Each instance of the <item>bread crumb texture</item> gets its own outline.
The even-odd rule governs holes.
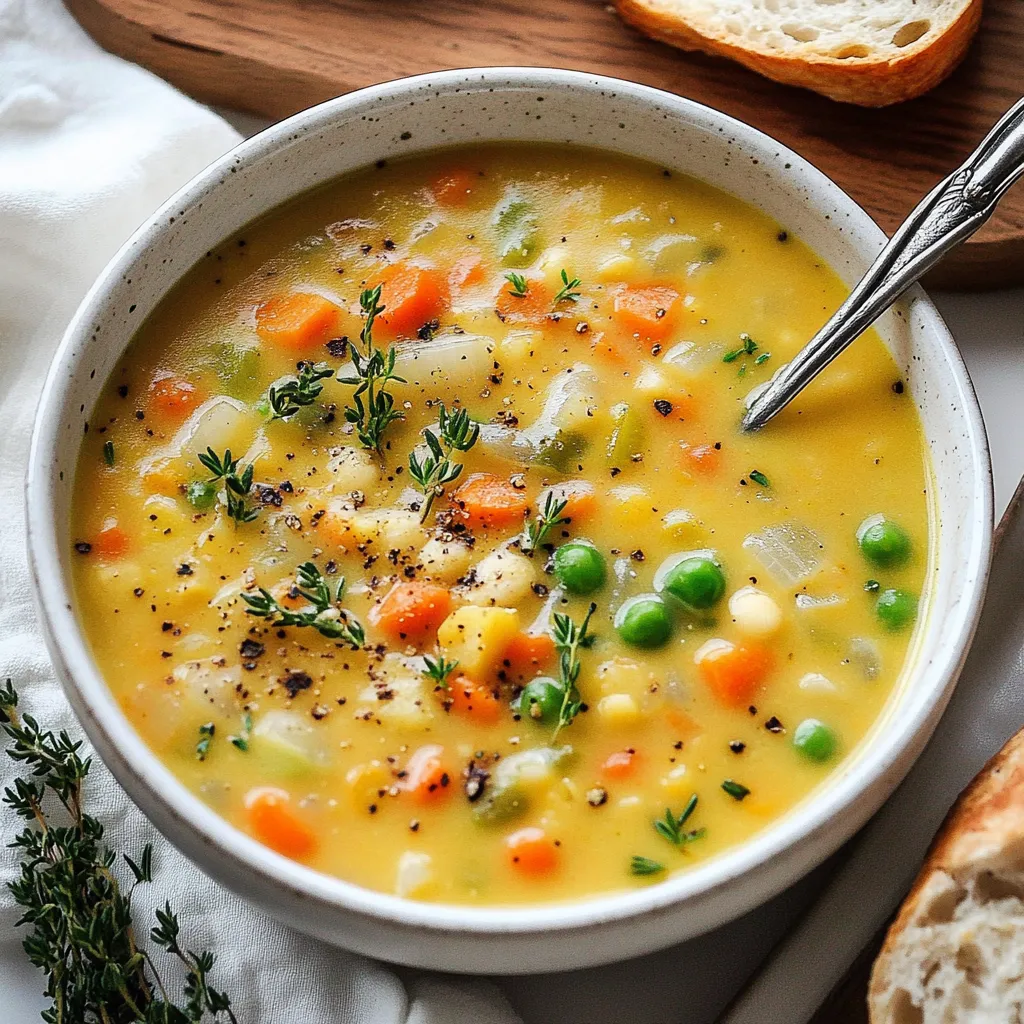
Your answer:
[[[620,14],[644,32],[677,46],[727,56],[777,81],[809,88],[839,100],[870,106],[888,105],[924,92],[946,76],[962,58],[980,20],[981,0],[616,0]]]
[[[1021,1024],[1024,1020],[1024,737],[1019,733],[994,757],[957,802],[940,831],[918,879],[890,930],[872,972],[869,1000],[871,1024]]]
[[[879,1011],[871,1016],[875,1024],[989,1024],[1021,1021],[1024,994],[1024,873],[1014,878],[982,874],[962,887],[946,874],[938,874],[929,881],[928,905],[919,922],[907,928],[891,951],[886,988],[879,995]]]

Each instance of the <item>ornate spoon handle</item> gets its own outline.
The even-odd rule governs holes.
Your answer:
[[[747,397],[747,409],[741,425],[745,430],[758,430],[783,408],[920,277],[954,247],[973,234],[989,218],[1006,190],[1024,173],[1024,100],[1020,100],[1007,112],[968,159],[921,202],[893,236],[843,304],[792,361],[780,368],[770,381],[753,390]]]

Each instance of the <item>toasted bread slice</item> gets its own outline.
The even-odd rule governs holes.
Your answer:
[[[1006,1024],[1024,1020],[1024,730],[1012,738],[963,793],[940,830],[920,874],[889,931],[873,969],[869,994],[871,1024]]]
[[[981,0],[615,0],[620,16],[650,36],[684,49],[728,57],[778,82],[808,88],[840,101],[871,107],[885,106],[921,95],[947,76],[964,56],[981,18]]]

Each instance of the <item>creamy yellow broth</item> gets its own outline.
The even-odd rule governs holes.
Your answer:
[[[867,334],[770,428],[749,437],[737,431],[744,395],[791,357],[845,296],[837,276],[784,227],[712,187],[643,163],[587,150],[506,145],[454,151],[370,168],[289,203],[206,255],[141,327],[95,408],[76,474],[73,535],[77,608],[98,662],[129,720],[181,781],[235,826],[317,869],[373,889],[437,901],[486,904],[564,900],[651,883],[742,843],[805,798],[860,742],[888,700],[905,660],[913,622],[891,630],[875,611],[879,595],[892,588],[919,595],[928,556],[926,454],[914,406],[879,338]],[[345,416],[355,388],[329,376],[318,399],[287,419],[271,419],[266,394],[304,358],[352,375],[342,336],[360,345],[360,294],[384,280],[375,345],[397,344],[396,421],[385,430],[382,456],[362,446]],[[562,683],[558,659],[506,665],[506,644],[523,632],[550,635],[554,611],[581,625],[591,600],[593,645],[579,648],[578,714],[560,728],[511,707],[522,686],[538,674]],[[722,569],[726,593],[702,612],[667,599],[671,638],[649,650],[623,641],[613,620],[625,599],[654,591],[658,566],[683,552],[702,552]],[[450,460],[465,467],[421,521],[423,496],[410,484],[409,454],[437,424],[439,401],[484,425],[479,441]],[[295,590],[297,566],[311,559],[330,587],[328,620],[364,627],[361,650],[310,625],[280,627],[246,609],[265,587],[288,613],[314,615]],[[564,594],[551,567],[551,547],[591,540],[606,567],[606,581],[591,594]],[[374,611],[397,581],[437,585],[421,636],[390,632]],[[594,490],[531,556],[520,550],[549,485],[581,480]],[[901,524],[912,550],[902,565],[874,565],[857,545],[861,521],[879,513]],[[225,488],[197,458],[209,446],[255,467],[240,523],[227,515]],[[478,474],[492,474],[515,500],[484,522],[466,520],[456,492]],[[420,266],[433,282],[387,322],[395,264]],[[706,667],[713,641],[743,648],[747,660],[724,682]],[[294,339],[277,302],[295,292],[321,297]],[[774,542],[799,549],[789,575],[760,548],[761,531],[782,528]],[[797,727],[807,718],[824,723],[835,749],[800,750]],[[424,674],[423,655],[461,661],[446,690]],[[461,670],[476,688],[455,696]]]

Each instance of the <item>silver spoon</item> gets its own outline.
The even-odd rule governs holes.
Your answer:
[[[797,356],[778,370],[771,380],[753,389],[747,397],[742,429],[750,431],[760,429],[800,393],[813,379],[915,282],[949,251],[977,231],[988,219],[1005,192],[1024,172],[1024,98],[1004,115],[969,158],[952,174],[933,189],[902,224],[847,299]]]

